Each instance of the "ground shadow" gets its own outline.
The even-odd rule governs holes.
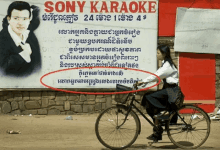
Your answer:
[[[155,143],[150,146],[149,144],[134,144],[128,148],[124,149],[127,150],[137,150],[135,149],[139,150],[152,149],[182,149],[176,146],[171,142],[158,142],[159,145],[160,143],[160,146],[157,146],[157,143]],[[203,146],[198,148],[197,149],[197,150],[202,149],[212,149],[215,147],[209,147]],[[180,144],[189,145],[187,146],[192,146],[192,143],[188,142],[180,142]],[[101,150],[109,150],[108,148],[104,148]],[[162,143],[167,144],[162,146],[161,145],[162,144],[164,144]],[[170,145],[167,145],[168,144]]]
[[[152,145],[146,144],[136,144],[132,145],[129,149],[128,147],[128,150],[131,148],[132,149],[175,149],[180,148],[176,146],[170,142],[157,142],[160,144],[162,143],[167,144],[164,146],[157,146],[157,143],[153,143]],[[168,143],[171,145],[167,145]]]
[[[168,146],[170,146],[170,148],[161,146],[156,146],[156,143],[152,144],[154,145],[149,146],[149,144],[134,144],[128,148],[124,149],[127,150],[132,150],[130,149],[134,150],[137,149],[137,150],[152,149],[156,149],[154,148],[159,149],[157,148],[164,149],[162,148],[171,149],[175,149],[179,147],[177,147],[170,142],[158,142],[161,143],[168,143],[172,144]],[[101,150],[110,150],[108,148],[104,148]]]

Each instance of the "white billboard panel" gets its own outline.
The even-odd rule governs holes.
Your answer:
[[[134,1],[130,0],[122,1],[93,1],[89,0],[83,1],[40,1],[26,0],[31,5],[37,5],[40,9],[39,17],[40,21],[39,25],[32,33],[32,27],[25,45],[29,42],[30,48],[24,48],[28,51],[30,49],[32,53],[28,53],[27,61],[21,54],[22,50],[15,52],[10,51],[14,47],[8,46],[9,42],[13,43],[13,39],[8,38],[7,43],[0,46],[0,57],[5,61],[0,61],[1,73],[0,88],[46,88],[40,82],[40,78],[44,75],[50,72],[58,71],[46,77],[42,81],[46,84],[58,88],[115,88],[116,82],[112,80],[118,80],[117,83],[124,81],[122,84],[132,84],[136,80],[146,78],[149,74],[123,69],[102,68],[84,69],[76,69],[64,71],[57,70],[80,67],[93,67],[97,66],[129,68],[139,69],[151,72],[155,72],[157,67],[156,55],[158,22],[158,1]],[[0,21],[7,15],[7,10],[9,6],[13,1],[5,1],[1,0]],[[38,21],[31,21],[30,25],[37,25]],[[5,31],[4,35],[9,37],[11,35]],[[8,27],[0,30],[9,30]],[[4,49],[5,45],[8,49]]]

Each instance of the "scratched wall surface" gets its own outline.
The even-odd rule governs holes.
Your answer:
[[[111,10],[110,6],[110,1],[106,1],[107,7],[104,7],[102,1],[95,5],[96,9],[91,10],[92,5],[90,0],[86,0],[80,12],[79,5],[76,1],[75,5],[75,9],[73,13],[67,12],[66,0],[61,2],[56,10],[56,0],[49,6],[54,8],[52,12],[46,12],[50,8],[45,8],[44,1],[40,1],[36,2],[32,0],[26,0],[32,5],[37,5],[40,9],[40,26],[34,31],[39,41],[42,61],[42,66],[40,70],[24,77],[15,77],[7,76],[1,73],[0,88],[45,88],[40,82],[40,78],[47,73],[58,70],[77,67],[92,67],[96,66],[117,67],[139,69],[154,72],[156,71],[156,54],[158,22],[158,15],[157,11],[158,1],[152,4],[137,2],[129,8],[130,0],[126,1],[128,13],[112,12],[106,12]],[[119,69],[100,69],[90,69],[62,71],[43,78],[43,83],[50,86],[60,88],[115,88],[116,83],[124,83],[130,87],[134,81],[150,76],[147,74],[134,71]],[[13,1],[6,1],[0,0],[0,21],[5,17],[8,6]],[[118,11],[122,10],[122,1],[119,1]],[[99,11],[95,13],[89,13],[92,11]],[[135,14],[129,11],[137,11]],[[100,13],[101,8],[105,9]],[[144,5],[144,9],[139,5]],[[65,12],[56,12],[60,10]],[[142,12],[146,9],[146,13]],[[78,1],[82,4],[83,2]]]
[[[98,112],[106,108],[116,104],[115,99],[115,95],[91,95],[75,94],[53,91],[49,90],[41,91],[40,90],[36,91],[31,91],[27,89],[25,91],[17,89],[12,91],[0,91],[0,113],[5,114],[22,114],[27,115],[31,114],[46,115],[46,114],[50,115],[54,114],[69,115],[77,113],[91,113]],[[213,104],[217,107],[220,103],[220,89],[219,85],[220,81],[220,57],[217,53],[215,56],[216,60],[216,82],[215,84],[216,88],[215,93],[215,97],[216,101],[212,104],[205,104],[200,106],[206,111],[209,112],[213,111]],[[175,63],[178,68],[179,52],[174,52],[173,45],[174,37],[159,37],[159,44],[168,44],[171,48],[171,56]],[[140,102],[145,92],[140,92],[136,95],[136,99]],[[141,109],[145,112],[145,108],[137,104],[135,105]],[[161,89],[163,84],[161,83],[158,89]],[[158,68],[161,64],[161,62],[158,62]],[[100,89],[97,89],[96,92],[100,92]],[[87,89],[88,91],[92,89]],[[95,92],[94,90],[90,92]]]
[[[175,31],[175,42],[174,47],[175,51],[182,52],[199,53],[220,54],[220,53],[219,49],[220,45],[217,39],[219,39],[220,37],[220,31],[219,24],[220,22],[218,18],[220,17],[220,11],[217,9],[189,8],[181,8],[181,7],[177,9],[177,17]]]

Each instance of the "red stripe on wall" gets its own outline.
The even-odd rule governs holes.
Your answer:
[[[180,85],[183,91],[186,96],[186,100],[198,100],[198,104],[202,100],[215,100],[215,54],[202,54],[184,53],[180,53],[179,63]],[[176,11],[177,7],[197,8],[212,9],[220,9],[220,4],[219,0],[159,0],[159,15],[158,30],[159,36],[175,36],[175,31]],[[215,105],[213,104],[205,104],[201,105],[198,105],[208,112],[213,112]]]
[[[179,77],[181,90],[182,90],[185,96],[185,100],[187,104],[187,100],[198,100],[198,103],[201,103],[203,99],[204,100],[215,100],[215,55],[213,54],[205,54],[185,53],[180,53],[179,56]],[[200,105],[208,112],[212,112],[214,109],[214,105],[204,104],[205,105]]]

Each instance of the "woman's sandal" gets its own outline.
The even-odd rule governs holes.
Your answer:
[[[154,133],[146,138],[149,140],[153,140],[154,142],[158,142],[158,140],[162,140],[162,135],[158,135]]]

